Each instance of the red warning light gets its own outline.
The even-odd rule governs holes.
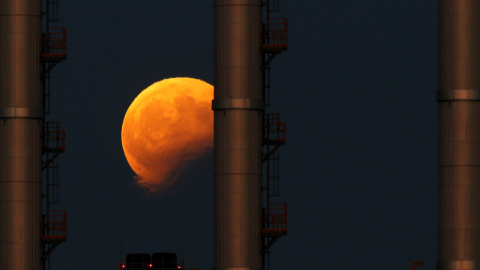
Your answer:
[[[125,268],[125,265],[122,265],[122,268]]]
[[[149,264],[150,269],[152,266],[153,268],[153,264]]]
[[[179,269],[181,269],[181,266],[176,267]]]

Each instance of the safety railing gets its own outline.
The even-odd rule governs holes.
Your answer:
[[[65,139],[66,135],[65,131],[60,129],[60,125],[59,121],[52,121],[46,123],[46,132],[48,143],[48,148],[51,150],[63,152],[65,151]]]
[[[268,141],[273,142],[281,144],[285,144],[286,138],[286,123],[280,121],[280,114],[278,113],[269,113],[271,114],[267,114],[267,125]]]
[[[46,242],[61,242],[66,241],[67,235],[66,212],[66,210],[50,209],[45,217],[43,221],[43,232],[42,239]]]
[[[41,56],[44,61],[57,61],[61,60],[66,59],[66,54],[67,50],[66,45],[66,29],[62,27],[50,27],[44,35],[42,41],[42,52]]]
[[[263,218],[263,227],[262,232],[266,235],[283,235],[287,233],[288,226],[287,219],[287,203],[270,203],[270,205],[265,211]]]
[[[264,42],[262,45],[262,49],[267,52],[272,51],[282,51],[288,48],[288,18],[270,18],[268,23],[264,32]]]

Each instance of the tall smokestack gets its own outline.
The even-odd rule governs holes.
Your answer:
[[[480,0],[439,0],[439,58],[439,89],[437,96],[439,107],[439,256],[437,264],[437,270],[480,270]]]
[[[214,112],[214,237],[214,270],[245,270],[262,269],[262,253],[261,223],[262,207],[261,201],[262,169],[262,128],[264,104],[262,82],[262,56],[261,52],[262,8],[262,0],[214,0],[214,25],[215,29],[214,52],[214,83],[215,87],[212,105]]]
[[[41,152],[42,143],[41,136],[43,125],[43,99],[41,77],[42,70],[40,58],[41,48],[41,0],[0,0],[0,7],[0,222],[0,269],[19,270],[42,270],[41,235],[41,189],[42,185]]]

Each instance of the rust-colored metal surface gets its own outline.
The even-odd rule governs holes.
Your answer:
[[[41,0],[1,0],[0,5],[0,222],[0,269],[19,270],[42,270],[41,217],[41,134],[43,126],[43,98],[42,94],[40,53],[41,49]]]
[[[475,270],[480,269],[480,75],[480,0],[439,0],[439,90],[437,94],[439,105],[439,242],[437,270]]]
[[[263,118],[262,59],[261,49],[262,39],[261,0],[215,0],[214,5],[215,44],[214,79],[215,91],[212,106],[214,110],[214,256],[214,269],[219,270],[235,269],[242,270],[262,269],[262,247],[261,228],[262,214],[261,195],[262,173],[262,126]]]

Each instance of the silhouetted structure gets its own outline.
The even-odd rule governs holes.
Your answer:
[[[14,270],[19,269],[39,270],[45,267],[44,262],[56,246],[66,240],[66,215],[64,210],[49,209],[49,204],[58,202],[57,189],[58,184],[56,170],[58,166],[55,159],[65,150],[63,142],[65,133],[59,129],[58,122],[45,122],[45,114],[49,112],[48,105],[50,72],[55,64],[66,58],[65,29],[48,27],[49,22],[57,19],[58,0],[45,0],[45,8],[42,12],[42,0],[1,0],[0,5],[0,215],[0,269]],[[42,170],[46,175],[43,191],[42,188]],[[42,17],[46,22],[45,33],[42,29]],[[47,202],[42,210],[42,198]]]
[[[437,270],[480,270],[480,114],[480,0],[439,0],[439,89],[437,96],[439,107],[439,242]]]
[[[214,98],[212,105],[214,112],[214,241],[214,270],[240,269],[245,270],[262,269],[262,245],[261,228],[262,206],[262,128],[264,113],[264,101],[262,85],[262,55],[260,47],[262,43],[262,0],[214,0],[214,7],[214,60]]]
[[[278,114],[265,114],[265,106],[269,105],[270,81],[270,62],[279,54],[287,49],[287,20],[283,18],[269,18],[270,11],[278,11],[278,1],[246,0],[214,0],[214,99],[211,106],[214,111],[214,270],[253,270],[268,268],[264,258],[276,240],[287,233],[286,204],[270,202],[270,196],[279,196],[278,181],[278,147],[285,144],[285,123],[281,122]],[[263,185],[262,163],[266,164],[267,175]],[[263,22],[263,7],[266,7],[266,20]],[[264,191],[266,196],[264,202],[261,198]]]
[[[131,253],[127,254],[125,264],[122,264],[121,259],[118,266],[119,270],[125,269],[132,270],[183,270],[184,268],[183,263],[181,264],[178,263],[177,256],[175,253],[154,253],[151,255],[147,253]]]

